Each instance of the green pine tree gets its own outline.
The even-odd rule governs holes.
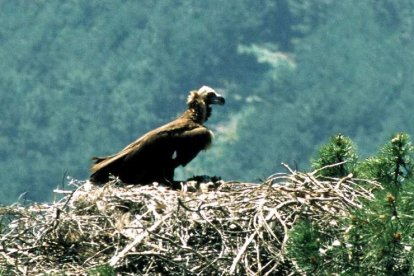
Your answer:
[[[414,217],[412,213],[414,206],[414,186],[412,156],[414,151],[409,135],[402,133],[398,133],[392,137],[388,143],[380,149],[377,155],[361,162],[356,159],[357,154],[351,140],[340,135],[333,137],[327,145],[321,147],[319,154],[313,162],[313,169],[319,169],[330,164],[347,161],[340,166],[330,167],[319,172],[321,176],[340,177],[352,173],[361,178],[379,181],[384,189],[376,191],[375,200],[364,202],[364,208],[353,210],[349,216],[338,221],[338,225],[331,229],[319,229],[313,226],[312,221],[301,221],[291,229],[288,256],[295,260],[299,272],[315,275],[329,275],[333,274],[348,275],[414,275]]]
[[[398,133],[380,150],[377,156],[372,157],[361,163],[357,169],[361,177],[378,180],[385,189],[376,193],[376,200],[366,204],[367,209],[356,214],[357,219],[353,220],[350,236],[360,237],[363,256],[361,265],[365,270],[365,272],[374,271],[379,275],[412,275],[414,271],[412,267],[414,265],[412,249],[413,245],[414,222],[412,211],[414,206],[413,199],[413,171],[412,156],[414,149],[408,135],[403,133]]]
[[[288,253],[288,256],[294,260],[294,266],[300,271],[296,271],[301,274],[305,273],[311,275],[330,275],[333,273],[346,273],[352,265],[350,255],[357,256],[350,251],[354,250],[344,241],[343,231],[348,227],[344,220],[339,220],[329,228],[324,229],[320,229],[317,224],[307,219],[305,219],[296,224],[291,231]],[[354,172],[357,164],[357,151],[355,146],[351,139],[340,134],[331,137],[328,143],[320,148],[317,155],[312,162],[312,168],[319,171],[317,176],[324,177],[344,177]]]
[[[312,168],[316,170],[324,168],[320,173],[325,176],[336,177],[343,177],[353,172],[357,161],[357,152],[356,147],[351,140],[351,139],[341,134],[336,135],[331,137],[329,142],[325,145],[321,147],[318,153],[316,158],[312,162]],[[335,165],[333,164],[338,164],[337,166],[327,167],[325,166]]]

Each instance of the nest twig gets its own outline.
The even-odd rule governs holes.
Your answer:
[[[51,273],[64,271],[66,275],[85,274],[93,269],[110,268],[119,273],[135,275],[145,274],[192,275],[230,275],[234,274],[267,275],[274,273],[285,274],[292,262],[284,255],[289,237],[289,231],[298,220],[304,218],[314,221],[321,227],[332,227],[352,209],[362,208],[363,200],[373,200],[372,190],[381,186],[373,181],[355,179],[349,176],[340,179],[318,177],[318,171],[307,173],[296,172],[286,166],[290,173],[273,175],[261,184],[218,181],[212,184],[206,184],[194,192],[172,190],[159,185],[139,186],[118,185],[115,180],[101,187],[77,181],[78,187],[74,192],[56,191],[66,194],[60,201],[50,204],[38,204],[27,207],[15,205],[0,208],[1,222],[0,227],[0,273],[20,274]]]

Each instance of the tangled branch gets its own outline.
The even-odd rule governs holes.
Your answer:
[[[372,190],[380,188],[379,184],[372,181],[356,179],[350,175],[341,179],[318,177],[318,171],[307,173],[295,172],[288,167],[289,174],[275,174],[261,184],[217,181],[193,192],[172,190],[159,185],[141,186],[125,186],[112,182],[100,187],[78,181],[76,191],[55,191],[65,195],[61,200],[52,204],[37,204],[27,207],[15,205],[0,208],[1,221],[0,250],[0,272],[20,274],[49,273],[65,271],[66,275],[84,274],[93,269],[109,267],[120,273],[135,275],[146,274],[193,275],[223,275],[244,274],[251,275],[279,273],[287,274],[292,263],[285,255],[290,230],[298,220],[305,218],[314,221],[322,227],[335,227],[335,223],[348,214],[351,209],[362,208],[364,200],[373,200]]]

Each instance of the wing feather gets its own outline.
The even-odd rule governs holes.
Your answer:
[[[199,152],[208,148],[212,141],[213,137],[212,132],[205,127],[200,125],[196,128],[189,130],[183,131],[185,132],[180,133],[179,137],[177,141],[177,148],[176,167],[180,165],[185,166],[193,159],[194,159]]]
[[[195,136],[201,132],[197,130],[195,132],[194,129],[200,128],[200,125],[196,124],[191,121],[177,119],[165,125],[151,131],[142,136],[127,146],[119,152],[111,156],[94,158],[96,163],[91,167],[91,172],[93,174],[121,160],[130,159],[133,157],[135,158],[139,155],[141,151],[147,147],[152,144],[159,143],[166,139],[173,139],[186,140],[191,139],[192,136]],[[206,129],[202,125],[201,128]]]

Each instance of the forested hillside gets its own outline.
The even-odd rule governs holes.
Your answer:
[[[371,155],[398,130],[414,135],[412,107],[414,103],[414,4],[411,0],[345,1],[308,0],[176,1],[103,1],[99,0],[41,1],[1,1],[0,6],[0,111],[0,204],[15,202],[21,194],[27,192],[23,198],[36,201],[51,200],[51,189],[64,183],[66,175],[79,179],[87,178],[91,156],[114,153],[145,132],[176,117],[184,108],[188,91],[204,85],[212,86],[226,96],[226,106],[215,110],[208,124],[217,134],[212,148],[177,173],[177,178],[187,178],[195,174],[206,174],[247,181],[265,177],[281,169],[280,161],[306,170],[320,145],[326,143],[329,137],[339,132],[348,136],[357,144],[362,157]]]

